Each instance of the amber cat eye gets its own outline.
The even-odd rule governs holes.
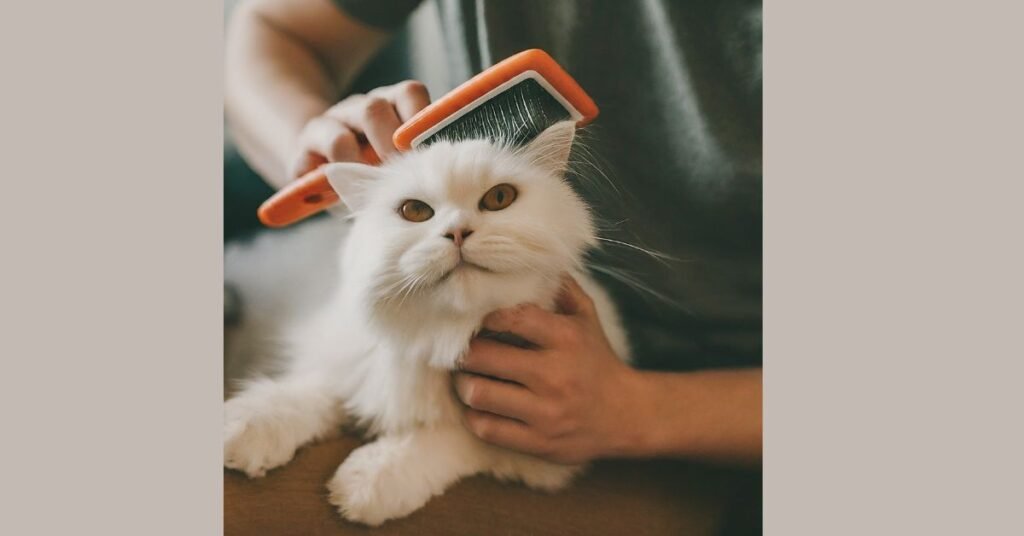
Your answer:
[[[399,210],[400,215],[405,219],[412,222],[422,222],[428,220],[434,215],[434,211],[430,206],[423,202],[418,200],[406,200],[401,206]]]
[[[485,210],[494,211],[498,211],[508,207],[517,198],[517,191],[511,184],[499,184],[485,193],[480,202],[480,208]]]

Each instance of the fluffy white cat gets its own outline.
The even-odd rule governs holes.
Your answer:
[[[514,149],[481,140],[452,143],[442,142],[394,158],[378,168],[349,162],[327,166],[329,180],[351,211],[353,222],[341,249],[339,280],[325,306],[288,332],[288,356],[278,377],[251,381],[225,405],[225,465],[255,477],[290,460],[298,447],[329,434],[347,422],[363,426],[374,439],[350,453],[329,482],[330,500],[348,520],[374,525],[410,514],[462,477],[482,473],[547,491],[563,488],[581,468],[557,464],[483,443],[464,429],[449,377],[487,313],[526,302],[552,309],[563,273],[570,273],[591,296],[613,350],[625,361],[630,357],[627,340],[611,301],[584,271],[583,254],[597,243],[589,210],[564,179],[575,128],[571,121],[551,126],[525,147]]]

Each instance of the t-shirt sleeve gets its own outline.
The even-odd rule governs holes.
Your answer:
[[[384,30],[395,30],[401,26],[422,0],[333,0],[334,4],[347,14],[365,24]]]

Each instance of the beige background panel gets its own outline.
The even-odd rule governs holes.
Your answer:
[[[768,2],[765,19],[764,248],[765,407],[765,529],[767,534],[850,535],[883,534],[1024,534],[1019,507],[1024,476],[1021,380],[1024,367],[1021,329],[1024,298],[1021,200],[1024,190],[1021,50],[1021,2],[813,2]]]
[[[87,2],[0,2],[0,149],[3,177],[0,241],[3,245],[0,288],[0,534],[204,535],[221,533],[221,271],[222,7],[217,1],[149,2],[100,0]]]

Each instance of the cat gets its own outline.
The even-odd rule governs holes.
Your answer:
[[[552,311],[565,272],[573,276],[591,297],[614,352],[627,363],[631,357],[626,335],[610,297],[585,272],[584,253],[598,244],[590,210],[564,178],[576,125],[566,120],[548,128],[520,148],[485,140],[441,142],[397,156],[376,167],[355,163],[333,163],[323,169],[350,212],[351,225],[340,248],[339,281],[319,311],[287,330],[288,356],[278,377],[251,380],[225,404],[224,465],[256,478],[289,461],[300,446],[323,437],[349,423],[361,426],[374,440],[352,451],[328,482],[329,499],[346,519],[372,526],[410,514],[463,477],[481,473],[551,492],[565,487],[583,466],[562,465],[486,444],[466,430],[449,380],[486,314],[498,309],[531,302]]]

